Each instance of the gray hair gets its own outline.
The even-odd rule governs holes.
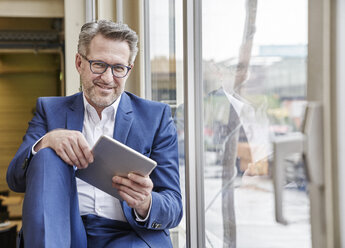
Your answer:
[[[138,51],[137,45],[138,41],[138,37],[135,31],[129,28],[127,24],[120,23],[116,23],[111,21],[103,20],[99,20],[92,22],[86,23],[82,26],[81,31],[79,35],[78,49],[78,53],[87,56],[89,50],[89,46],[92,40],[97,34],[101,34],[104,37],[108,39],[124,41],[128,43],[130,51],[129,64],[133,64]]]

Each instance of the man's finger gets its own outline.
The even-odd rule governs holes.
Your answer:
[[[74,164],[70,158],[69,158],[65,152],[65,151],[62,150],[61,152],[57,152],[58,156],[65,162],[70,165],[73,166]]]
[[[152,187],[153,184],[151,180],[148,176],[144,176],[138,175],[134,173],[130,173],[129,172],[128,177],[131,181],[133,181],[142,186],[147,187]]]
[[[93,161],[93,155],[89,146],[87,142],[84,137],[84,136],[80,135],[78,139],[78,143],[79,147],[82,152],[85,159],[86,159],[87,163],[92,163]]]

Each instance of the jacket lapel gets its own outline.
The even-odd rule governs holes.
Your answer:
[[[66,122],[67,129],[71,130],[75,130],[82,131],[83,126],[84,114],[84,110],[83,97],[82,93],[78,93],[80,94],[77,94],[67,111],[67,117]]]
[[[125,93],[122,94],[122,95],[116,115],[116,117],[114,129],[114,133],[113,138],[124,144],[126,144],[129,131],[132,124],[133,119],[133,115],[131,102],[129,96]]]

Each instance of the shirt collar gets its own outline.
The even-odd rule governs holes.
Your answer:
[[[122,94],[113,102],[113,103],[105,108],[102,112],[102,118],[104,115],[108,116],[111,118],[115,119],[116,114]],[[91,112],[97,113],[97,112],[93,106],[89,103],[85,96],[84,91],[83,93],[83,101],[85,113],[86,114],[89,116],[91,115],[92,116]],[[110,116],[109,115],[110,113]]]

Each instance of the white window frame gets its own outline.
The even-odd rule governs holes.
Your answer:
[[[205,218],[204,195],[204,185],[203,136],[203,90],[202,67],[202,8],[201,1],[197,0],[186,0],[183,4],[183,14],[184,66],[184,109],[185,155],[186,177],[186,241],[189,248],[205,247]]]
[[[342,190],[345,190],[345,167],[341,165],[345,158],[345,114],[342,106],[345,106],[345,99],[344,95],[345,89],[345,74],[343,69],[345,65],[345,17],[342,12],[345,8],[345,0],[309,0],[308,20],[309,24],[308,75],[308,101],[318,101],[322,103],[324,112],[324,148],[325,166],[324,170],[325,178],[325,192],[323,200],[324,206],[323,212],[325,216],[320,216],[324,222],[325,226],[317,231],[319,235],[313,232],[313,247],[345,247],[345,219],[342,214],[345,208],[345,198],[342,194]],[[203,165],[203,142],[202,103],[202,47],[202,23],[201,19],[202,11],[200,0],[183,0],[184,15],[184,79],[185,133],[186,185],[186,231],[187,247],[193,248],[200,247],[205,247],[205,231]],[[145,93],[151,92],[148,63],[145,59],[145,78],[140,81],[145,82]],[[148,35],[148,17],[145,13],[142,18],[146,35]],[[66,10],[70,5],[65,0],[65,18],[70,27],[70,16]],[[71,92],[70,84],[76,84],[70,80],[66,82],[67,94]],[[68,55],[73,53],[67,49],[65,62],[72,61]],[[145,49],[149,49],[149,41],[146,36],[145,41]],[[147,9],[148,0],[144,0],[143,6]],[[145,55],[149,57],[149,52],[145,51]],[[70,42],[66,39],[66,46]],[[67,69],[71,66],[66,63]],[[118,4],[123,0],[117,0]]]

